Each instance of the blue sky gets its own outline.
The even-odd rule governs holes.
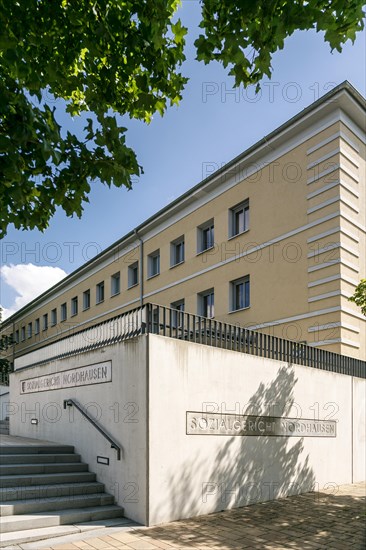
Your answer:
[[[136,151],[139,162],[144,167],[144,175],[135,182],[133,190],[111,189],[99,183],[94,184],[82,218],[67,218],[62,210],[57,213],[44,233],[37,231],[18,231],[11,228],[1,244],[2,277],[0,303],[9,315],[129,231],[219,167],[257,141],[339,83],[347,79],[364,95],[366,91],[366,32],[358,34],[355,44],[347,43],[342,53],[330,52],[329,44],[324,43],[323,35],[312,32],[298,32],[285,41],[285,48],[274,55],[272,81],[263,81],[261,94],[256,98],[253,89],[233,91],[233,80],[217,62],[207,66],[194,60],[193,42],[197,35],[200,11],[198,2],[183,0],[180,17],[189,30],[186,52],[187,59],[182,71],[190,80],[186,87],[181,105],[169,109],[163,118],[157,115],[149,126],[137,121],[126,120],[128,145]],[[73,124],[78,127],[81,121],[75,120]],[[62,116],[59,121],[67,129]]]

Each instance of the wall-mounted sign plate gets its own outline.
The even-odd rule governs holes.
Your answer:
[[[105,465],[109,465],[109,458],[107,457],[97,456],[97,463]]]

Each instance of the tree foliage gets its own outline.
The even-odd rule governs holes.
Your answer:
[[[107,185],[131,187],[131,178],[142,173],[135,154],[126,144],[126,128],[117,121],[116,113],[149,122],[155,112],[163,114],[168,106],[179,103],[187,79],[180,72],[184,56],[186,30],[175,16],[180,0],[0,0],[0,201],[2,210],[0,236],[5,234],[9,224],[25,229],[45,229],[58,206],[69,215],[81,215],[84,201],[88,200],[91,181],[98,180]],[[196,41],[197,58],[207,63],[214,59],[229,67],[237,85],[259,83],[264,75],[271,76],[271,56],[296,29],[315,29],[325,31],[325,40],[338,51],[348,39],[355,40],[356,32],[363,29],[362,1],[266,0],[202,0],[202,32]],[[69,118],[87,114],[83,136],[63,130],[57,122],[54,100],[63,99]]]
[[[361,279],[360,283],[358,285],[355,290],[354,294],[348,300],[354,303],[361,308],[362,315],[363,314],[366,318],[366,279]]]

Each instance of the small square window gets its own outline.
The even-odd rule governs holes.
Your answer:
[[[21,339],[22,343],[24,341],[26,336],[25,335],[25,326],[21,327]]]
[[[104,280],[96,285],[96,303],[98,304],[104,301]]]
[[[199,315],[202,315],[203,317],[212,318],[214,317],[214,289],[210,289],[204,292],[203,292],[198,295],[198,309]]]
[[[90,308],[90,289],[89,289],[83,292],[83,310],[86,310]]]
[[[128,267],[128,288],[130,288],[137,285],[138,284],[139,276],[138,271],[139,267],[138,266],[138,262],[135,262],[129,266]]]
[[[78,298],[77,296],[71,299],[71,316],[74,316],[78,314]]]
[[[229,210],[229,236],[233,237],[240,234],[249,229],[249,198]]]
[[[231,310],[234,311],[246,308],[250,306],[250,279],[248,275],[242,278],[231,282]]]
[[[185,258],[185,245],[184,236],[182,236],[175,240],[176,241],[171,242],[171,267],[172,267],[181,263],[184,262]]]
[[[28,322],[27,331],[27,337],[30,338],[32,337],[32,328],[33,330],[32,322],[30,322],[29,324]]]
[[[35,335],[39,334],[40,332],[40,320],[38,317],[35,321],[35,325],[34,330]]]
[[[52,311],[51,309],[51,326],[55,326],[57,323],[57,310],[55,307]]]
[[[120,272],[118,272],[111,276],[111,296],[114,296],[120,293]]]
[[[61,321],[65,321],[67,318],[67,305],[68,304],[64,303],[62,304],[61,305]]]
[[[148,278],[150,278],[160,274],[160,250],[158,250],[147,256],[149,257],[148,258]]]
[[[48,314],[44,314],[43,317],[43,331],[46,331],[48,328]]]
[[[212,219],[197,228],[197,252],[200,253],[204,251],[214,247],[214,220]]]

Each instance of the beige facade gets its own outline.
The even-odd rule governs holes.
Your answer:
[[[184,304],[185,311],[214,317],[218,320],[240,325],[361,359],[366,359],[366,321],[356,306],[347,300],[361,278],[366,277],[366,203],[365,100],[348,83],[344,83],[319,100],[134,230],[4,322],[3,334],[12,335],[18,342],[8,350],[10,358],[22,355],[80,329],[148,302],[158,303],[166,306]],[[87,301],[87,292],[91,294],[89,307]]]

